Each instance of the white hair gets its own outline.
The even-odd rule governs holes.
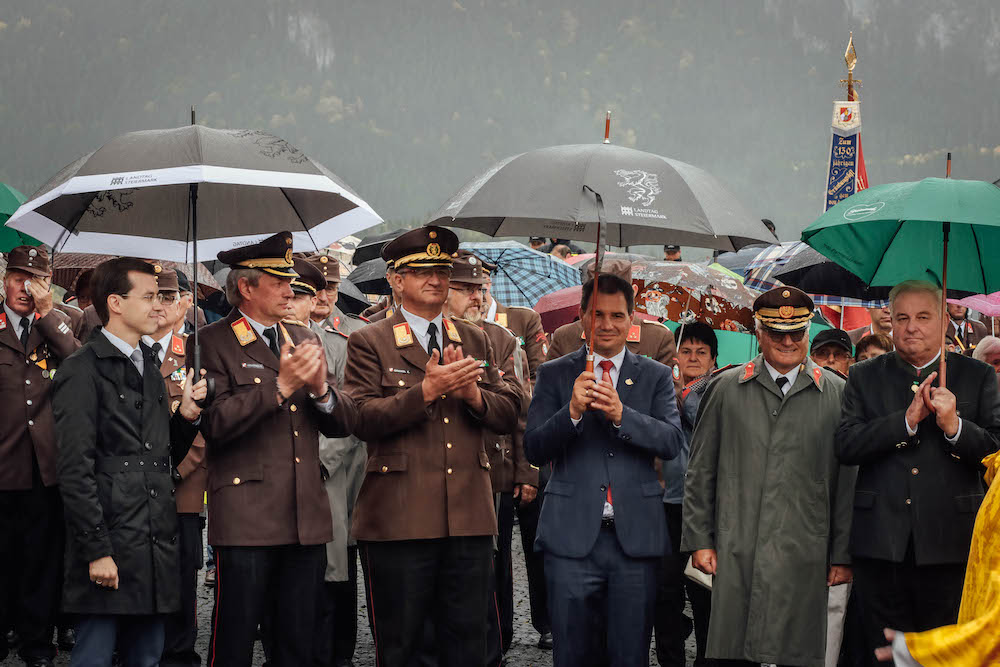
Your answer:
[[[988,356],[996,352],[1000,352],[1000,338],[991,335],[985,337],[978,343],[973,352],[973,358],[977,360],[986,362]]]
[[[929,281],[919,280],[908,280],[895,285],[891,290],[889,294],[889,302],[890,312],[892,312],[897,298],[901,295],[907,293],[920,292],[927,293],[933,296],[939,308],[941,305],[942,293],[940,288]]]

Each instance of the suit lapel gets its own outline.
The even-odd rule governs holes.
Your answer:
[[[639,365],[636,359],[636,355],[626,348],[625,356],[623,360],[621,369],[619,371],[616,389],[620,399],[623,405],[628,405],[628,398],[632,389],[635,385],[639,372]]]

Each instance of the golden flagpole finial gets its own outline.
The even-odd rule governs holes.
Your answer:
[[[853,32],[851,32],[847,48],[844,57],[848,72],[847,78],[841,80],[841,84],[847,88],[849,101],[853,101],[858,99],[855,89],[861,86],[862,80],[854,78],[853,73],[858,60],[856,51],[853,42]]]

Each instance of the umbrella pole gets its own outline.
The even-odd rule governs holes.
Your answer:
[[[941,306],[942,314],[941,345],[941,352],[939,366],[939,387],[946,387],[946,358],[947,350],[946,339],[947,329],[946,325],[949,317],[947,311],[947,280],[948,258],[948,248],[950,229],[950,222],[943,222],[943,253],[942,276],[942,289]],[[951,174],[951,153],[949,152],[947,156],[946,178],[950,178]]]

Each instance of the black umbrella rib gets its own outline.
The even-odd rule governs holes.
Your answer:
[[[987,288],[984,264],[982,260],[981,250],[976,231],[975,225],[970,225],[974,242],[976,246],[977,255],[979,258],[979,263],[982,280],[982,293],[987,294]],[[946,294],[943,298],[947,298]]]
[[[319,252],[319,248],[311,234],[311,233],[300,213],[297,208],[288,196],[284,188],[278,188],[295,213],[311,241],[316,251]]]
[[[877,273],[878,267],[881,266],[887,252],[898,235],[905,221],[906,220],[898,220],[897,228],[887,244],[885,245],[875,270]],[[874,272],[870,279],[866,281],[866,285],[870,288],[872,286],[871,281],[874,277]]]

